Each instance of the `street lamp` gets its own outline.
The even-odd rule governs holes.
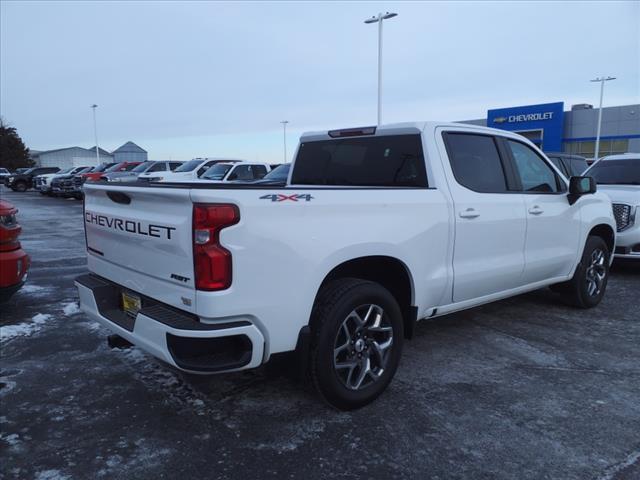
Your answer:
[[[285,120],[280,122],[283,126],[283,130],[284,158],[284,163],[287,163],[287,155],[286,136],[286,127],[289,122],[288,120]]]
[[[383,21],[397,16],[397,13],[386,12],[385,14],[381,13],[364,21],[365,24],[369,24],[378,23],[378,83],[377,116],[377,124],[381,125],[381,103],[382,63],[382,38],[383,40],[382,31]]]
[[[598,117],[595,150],[594,157],[594,161],[597,161],[599,156],[599,149],[601,129],[602,114],[603,96],[604,84],[606,81],[615,80],[617,77],[600,77],[589,81],[594,82],[601,82],[600,96],[600,100]]]
[[[96,109],[98,106],[97,104],[93,104],[90,108],[92,108],[93,112],[94,133],[95,143],[96,153],[97,165],[100,165],[100,160],[98,142],[97,130],[96,113]]]

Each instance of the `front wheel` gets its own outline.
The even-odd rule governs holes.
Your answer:
[[[21,192],[25,192],[27,189],[27,184],[24,182],[18,182],[13,188],[14,191]]]
[[[389,385],[397,369],[401,355],[403,340],[403,325],[401,311],[395,299],[390,292],[377,283],[351,278],[335,280],[323,287],[315,303],[311,318],[312,337],[310,370],[315,387],[327,402],[338,409],[349,410],[359,408],[375,400]]]
[[[604,296],[606,289],[609,275],[610,253],[605,241],[600,237],[594,236],[590,236],[587,240],[580,263],[577,267],[573,277],[570,281],[560,285],[560,291],[565,301],[574,306],[581,308],[592,308],[598,305]]]

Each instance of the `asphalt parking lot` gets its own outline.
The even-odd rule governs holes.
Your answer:
[[[78,312],[73,278],[85,271],[81,201],[42,197],[33,191],[18,195],[1,186],[1,196],[19,207],[23,246],[33,258],[27,285],[1,308],[0,436],[0,478],[13,479],[277,478],[564,479],[639,479],[640,470],[640,268],[633,264],[615,265],[604,302],[595,310],[583,311],[566,307],[547,289],[418,325],[416,339],[406,343],[400,368],[388,391],[375,404],[351,413],[336,412],[319,401],[312,390],[271,369],[210,377],[191,377],[172,370],[137,349],[110,350],[106,344],[107,331]]]

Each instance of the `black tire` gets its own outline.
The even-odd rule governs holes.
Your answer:
[[[13,190],[19,192],[25,192],[27,189],[28,188],[26,183],[21,181],[22,182],[17,182],[14,187],[12,187]]]
[[[320,395],[333,407],[343,410],[350,410],[362,407],[376,399],[389,385],[398,367],[402,351],[403,339],[403,324],[401,311],[395,299],[390,292],[377,283],[351,278],[345,278],[332,281],[322,288],[315,302],[311,317],[311,346],[310,371],[313,382]],[[357,364],[349,368],[336,367]],[[352,326],[354,332],[348,333]]]
[[[598,305],[604,296],[609,276],[610,253],[606,243],[600,236],[588,236],[581,260],[577,267],[573,277],[570,281],[556,285],[553,289],[561,294],[564,301],[570,305],[580,308],[592,308]]]

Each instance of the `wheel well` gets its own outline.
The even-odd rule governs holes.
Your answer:
[[[417,318],[417,308],[412,306],[413,296],[413,287],[411,277],[405,264],[396,258],[384,256],[368,256],[350,260],[339,265],[329,272],[322,283],[321,288],[328,282],[336,279],[349,277],[372,281],[381,285],[393,295],[402,310],[405,336],[411,339]]]
[[[614,252],[615,238],[615,233],[613,229],[609,225],[605,224],[601,224],[592,228],[589,233],[589,236],[598,236],[602,238],[605,242],[611,254],[615,253]]]

